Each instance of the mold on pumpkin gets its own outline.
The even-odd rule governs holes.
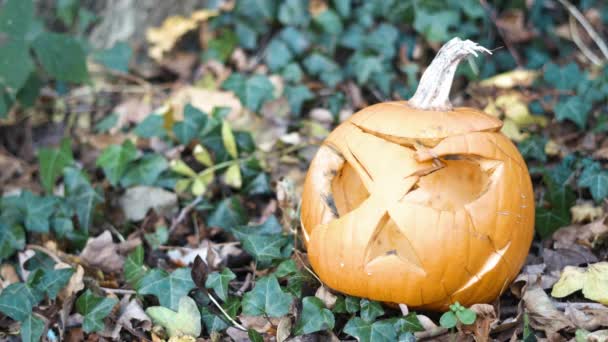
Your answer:
[[[478,51],[489,52],[475,43],[454,38],[444,46],[422,77],[418,90],[410,101],[380,103],[361,110],[339,126],[330,134],[311,163],[304,186],[301,216],[304,237],[312,267],[329,287],[351,295],[427,309],[443,310],[456,301],[464,305],[490,302],[503,292],[518,273],[525,260],[533,236],[534,210],[532,186],[527,168],[516,147],[500,131],[502,122],[473,108],[453,108],[448,100],[449,90],[457,64],[465,57]]]

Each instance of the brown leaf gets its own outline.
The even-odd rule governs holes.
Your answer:
[[[167,255],[172,262],[178,265],[185,266],[193,264],[197,256],[200,256],[211,269],[217,269],[223,260],[220,254],[217,250],[216,247],[211,244],[209,240],[203,240],[197,248],[181,247],[167,251]]]
[[[159,215],[168,216],[174,213],[178,209],[177,196],[174,192],[171,192],[159,187],[141,186],[134,186],[136,187],[129,188],[119,200],[120,205],[127,218],[131,221],[139,221],[143,220],[150,209],[154,209]]]
[[[608,235],[608,216],[605,216],[586,225],[573,225],[561,228],[554,233],[552,237],[554,241],[554,248],[568,248],[575,244],[579,244],[590,247],[594,246]]]
[[[529,284],[525,291],[522,299],[527,313],[529,314],[530,320],[530,324],[534,329],[543,331],[549,336],[565,329],[570,329],[574,328],[574,324],[560,311],[554,306],[550,298],[540,287],[535,284]]]
[[[112,239],[112,235],[109,230],[105,230],[102,234],[94,238],[89,238],[80,256],[85,261],[92,267],[97,267],[101,269],[105,272],[119,272],[122,270],[124,262],[124,257],[118,253],[119,249],[118,244],[114,243]]]
[[[181,120],[182,118],[183,107],[188,103],[202,111],[208,114],[212,112],[213,108],[218,107],[226,107],[231,108],[231,110],[227,117],[228,120],[233,120],[241,115],[242,109],[243,109],[240,101],[232,92],[203,89],[188,86],[179,89],[171,95],[169,102],[173,109],[174,115],[176,120]]]
[[[496,19],[496,26],[503,31],[502,32],[506,40],[513,43],[520,43],[528,41],[536,36],[535,32],[525,27],[525,16],[522,10],[511,10],[501,13],[500,17]]]
[[[570,208],[570,211],[572,215],[572,222],[577,223],[590,222],[596,220],[604,215],[604,209],[600,206],[596,206],[591,202],[583,202],[585,203],[578,204]]]
[[[562,269],[567,266],[577,266],[583,264],[593,263],[598,261],[597,257],[585,246],[577,245],[572,245],[571,248],[558,248],[554,250],[550,249],[544,248],[542,252],[542,256],[547,267],[548,272],[563,270]]]
[[[261,316],[250,316],[239,314],[239,319],[243,326],[249,329],[253,329],[260,333],[265,333],[271,330],[273,326],[277,326],[280,321],[280,318],[268,318]]]
[[[198,254],[194,260],[193,265],[191,271],[191,276],[196,286],[200,289],[205,289],[205,283],[209,272],[207,264],[203,260]]]
[[[337,296],[330,292],[330,290],[326,287],[322,285],[317,290],[315,294],[315,296],[321,300],[325,305],[325,307],[331,310],[334,307],[337,300]]]
[[[497,316],[495,310],[493,306],[488,304],[474,304],[469,308],[477,314],[477,318],[474,324],[469,326],[462,326],[462,330],[466,332],[474,334],[476,341],[488,341],[490,332],[492,327],[498,322]]]
[[[604,309],[579,309],[572,305],[568,305],[565,310],[565,315],[575,324],[577,328],[581,328],[589,331],[593,331],[601,327],[608,327],[608,307],[604,307]]]
[[[68,283],[61,291],[57,296],[63,301],[85,288],[83,280],[84,274],[84,268],[78,264],[75,271],[72,275]],[[54,268],[60,268],[71,267],[70,265],[64,264],[57,264]]]
[[[114,327],[110,330],[106,326],[106,330],[99,335],[112,338],[114,340],[118,340],[123,327],[130,332],[137,330],[133,327],[133,321],[137,322],[137,328],[146,331],[151,330],[152,326],[151,320],[145,312],[137,299],[130,300],[130,296],[124,296],[120,303],[118,318]]]
[[[15,283],[20,282],[20,279],[13,265],[9,264],[4,264],[0,265],[0,289],[5,288],[11,284]]]
[[[291,334],[291,330],[292,324],[291,318],[289,316],[285,316],[280,319],[277,329],[276,336],[277,342],[282,342],[286,340]]]

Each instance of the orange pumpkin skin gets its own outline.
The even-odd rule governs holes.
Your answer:
[[[301,223],[311,265],[322,281],[335,290],[351,295],[380,301],[406,304],[410,307],[433,310],[446,310],[450,304],[457,301],[466,306],[491,302],[503,292],[517,275],[527,256],[534,232],[534,202],[532,185],[525,162],[512,142],[500,132],[502,121],[471,108],[457,108],[445,111],[415,109],[404,101],[381,103],[365,108],[340,125],[330,134],[313,159],[305,181],[301,209]]]

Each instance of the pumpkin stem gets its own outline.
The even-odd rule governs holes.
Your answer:
[[[456,69],[459,63],[466,57],[473,55],[477,58],[477,52],[482,52],[492,54],[489,50],[470,40],[462,40],[457,37],[443,45],[429,66],[422,75],[419,85],[414,95],[408,102],[409,105],[416,108],[426,110],[431,110],[448,111],[452,109],[452,105],[449,100],[449,95]]]

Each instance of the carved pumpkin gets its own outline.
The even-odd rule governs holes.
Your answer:
[[[455,70],[461,59],[478,51],[490,52],[474,43],[456,38],[444,45],[423,76],[415,95],[408,101],[379,103],[361,110],[336,128],[321,146],[311,164],[305,181],[301,211],[301,223],[311,265],[322,281],[331,288],[347,294],[381,301],[407,304],[412,307],[442,311],[456,301],[464,305],[491,302],[504,291],[518,273],[526,258],[533,236],[534,214],[533,190],[526,165],[516,148],[507,137],[500,133],[501,121],[473,108],[452,108],[448,97]]]

